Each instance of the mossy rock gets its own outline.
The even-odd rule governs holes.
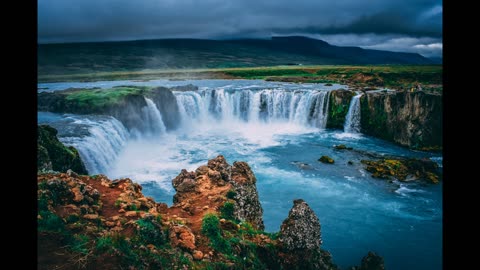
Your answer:
[[[385,159],[374,161],[363,160],[360,162],[366,165],[365,169],[372,174],[373,178],[390,179],[394,178],[402,181],[406,181],[409,179],[422,179],[435,184],[439,183],[440,178],[440,174],[438,170],[438,165],[434,162],[428,159],[395,159],[391,158],[389,159]]]
[[[65,172],[70,169],[79,174],[88,174],[85,166],[81,159],[78,150],[71,146],[67,147],[60,142],[57,137],[57,130],[50,126],[46,125],[39,125],[37,131],[38,131],[37,146],[37,170],[52,170],[61,172]]]
[[[353,148],[352,147],[348,147],[344,144],[339,144],[341,145],[336,145],[333,147],[337,150],[353,150]]]
[[[319,160],[317,160],[323,163],[329,164],[333,164],[334,162],[334,161],[331,157],[324,155],[325,156],[321,156]]]
[[[330,97],[329,102],[327,124],[327,128],[343,129],[344,122],[349,108],[352,97],[355,96],[355,92],[348,90],[340,89],[338,90],[333,90]]]

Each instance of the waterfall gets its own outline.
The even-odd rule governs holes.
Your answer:
[[[250,122],[284,122],[295,123],[301,125],[321,128],[325,128],[328,114],[328,107],[330,91],[320,90],[297,90],[275,89],[251,90],[227,90],[220,88],[215,89],[204,89],[196,91],[174,91],[180,111],[181,120],[184,124],[192,121],[199,122],[239,121]]]
[[[344,128],[344,132],[351,133],[359,133],[361,128],[360,119],[361,119],[361,115],[360,98],[363,94],[362,93],[355,95],[351,100],[349,109],[345,119]]]
[[[145,124],[147,125],[147,129],[150,134],[148,135],[155,135],[164,134],[166,130],[161,114],[156,105],[152,100],[146,97],[144,97],[147,105],[146,107],[142,108],[145,119]]]
[[[94,174],[105,173],[115,161],[129,138],[129,134],[126,128],[119,121],[112,117],[89,117],[71,116],[68,125],[61,124],[49,123],[59,131],[59,140],[66,145],[73,146],[77,149],[86,167],[89,174]],[[74,126],[78,129],[70,131],[65,128]]]

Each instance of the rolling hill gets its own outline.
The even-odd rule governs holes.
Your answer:
[[[347,47],[335,46],[321,40],[298,36],[289,37],[274,37],[267,39],[206,40],[202,39],[170,39],[105,42],[47,44],[38,44],[38,75],[57,74],[72,74],[96,72],[127,71],[150,69],[212,68],[247,67],[286,65],[354,65],[377,64],[433,64],[432,60],[415,53],[406,53],[364,49],[357,47]]]

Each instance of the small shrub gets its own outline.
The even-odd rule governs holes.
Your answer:
[[[230,190],[227,192],[226,197],[229,199],[234,199],[237,194],[232,188],[231,190]]]
[[[88,236],[84,235],[74,235],[73,240],[71,245],[71,249],[75,252],[78,252],[83,254],[87,254],[89,251],[89,246],[88,248],[89,240],[90,240]]]
[[[38,198],[38,211],[48,211],[48,195],[44,194],[46,193],[41,193]]]
[[[234,215],[234,207],[235,207],[234,203],[226,201],[228,202],[223,203],[225,204],[220,208],[221,217],[225,219],[231,220],[235,220]]]
[[[255,230],[251,224],[247,222],[242,222],[240,228],[239,232],[242,234],[245,234],[250,236],[254,236],[258,234],[262,233],[262,232]]]
[[[182,254],[181,253],[178,259],[179,265],[180,266],[183,268],[186,267],[189,269],[192,264],[192,263],[188,257],[187,257]]]
[[[218,235],[220,235],[219,218],[214,214],[209,213],[204,216],[202,222],[202,233],[209,237],[215,237]]]
[[[65,224],[63,220],[58,216],[49,211],[40,211],[39,214],[42,218],[38,220],[38,231],[59,232],[64,232],[65,230]]]
[[[211,247],[216,250],[227,255],[232,253],[232,249],[231,244],[222,237],[219,223],[219,219],[216,215],[212,214],[206,214],[202,221],[202,233],[206,235],[209,238]]]
[[[124,201],[122,201],[117,199],[115,202],[114,206],[117,208],[119,208],[121,203]]]
[[[96,249],[100,252],[105,252],[112,248],[114,246],[114,242],[111,236],[103,236],[98,239],[96,245]]]
[[[150,243],[159,246],[163,245],[166,241],[165,239],[165,235],[162,229],[160,224],[154,221],[153,218],[146,218],[144,219],[140,219],[136,222],[139,226],[138,231],[139,240],[145,243]]]

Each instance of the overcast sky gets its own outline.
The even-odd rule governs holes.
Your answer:
[[[442,1],[437,0],[268,0],[80,0],[38,0],[38,39],[39,43],[90,41],[103,41],[185,37],[194,38],[224,39],[249,37],[266,38],[273,36],[302,35],[322,39],[334,45],[355,46],[366,48],[398,51],[417,52],[428,57],[440,57],[442,53]]]

